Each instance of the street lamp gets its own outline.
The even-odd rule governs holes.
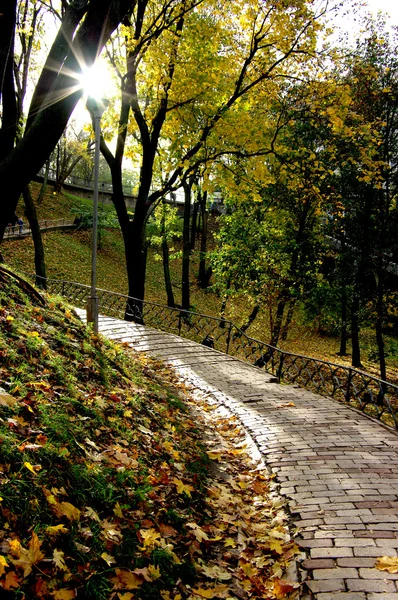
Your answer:
[[[87,323],[93,323],[94,334],[98,334],[98,299],[96,291],[97,246],[98,218],[98,188],[99,168],[100,146],[100,120],[107,105],[107,101],[103,99],[99,99],[89,96],[86,103],[86,106],[91,116],[94,128],[95,138],[94,178],[93,201],[93,215],[92,238],[92,259],[91,282],[91,291],[90,296],[87,301]]]

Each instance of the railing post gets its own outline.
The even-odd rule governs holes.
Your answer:
[[[352,370],[349,366],[348,370],[349,372],[347,383],[347,387],[345,397],[346,402],[349,403],[351,394],[351,388],[352,374]]]
[[[232,324],[230,320],[229,325],[229,326],[227,338],[226,352],[227,356],[229,353],[229,349],[231,336]]]

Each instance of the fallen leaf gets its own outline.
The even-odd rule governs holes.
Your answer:
[[[41,466],[39,465],[34,465],[34,467],[31,463],[27,462],[24,462],[24,466],[32,473],[36,476],[37,475],[37,471],[40,470]]]
[[[101,554],[101,558],[110,566],[116,563],[115,558],[110,555],[104,552]]]
[[[385,571],[386,571],[392,574],[397,573],[398,573],[398,557],[394,557],[384,556],[378,558],[375,564],[375,566],[378,570]]]
[[[110,580],[114,583],[113,589],[128,589],[126,590],[134,589],[138,589],[143,583],[142,579],[133,573],[127,570],[116,568],[115,571],[116,576]]]
[[[176,485],[177,491],[178,494],[182,494],[184,493],[191,497],[191,492],[194,491],[194,487],[190,485],[185,484],[180,480],[176,478],[171,479],[171,483],[173,483]]]
[[[67,533],[69,530],[62,524],[61,524],[54,526],[50,526],[45,529],[45,532],[49,534],[50,535],[56,535],[59,533]]]
[[[193,593],[200,597],[212,599],[213,598],[227,597],[229,593],[229,588],[225,585],[221,584],[211,588],[210,588],[202,589],[204,588],[192,589]]]
[[[11,571],[6,574],[5,580],[3,585],[4,589],[9,591],[13,588],[17,588],[20,586],[20,582],[17,575],[15,571]]]
[[[21,552],[22,547],[18,539],[11,539],[10,541],[9,539],[10,551],[11,555],[16,558],[20,558]]]
[[[64,588],[53,592],[53,594],[54,600],[72,600],[77,597],[75,591],[70,589]]]
[[[41,549],[41,543],[38,538],[35,532],[33,532],[32,537],[28,545],[28,549],[21,547],[21,551],[20,558],[12,560],[12,561],[15,566],[23,569],[24,577],[27,577],[31,572],[33,566],[42,560],[45,556]]]
[[[277,599],[282,599],[286,598],[286,595],[289,594],[294,591],[295,587],[293,583],[283,580],[279,579],[275,579],[273,588],[273,592]]]
[[[155,530],[156,529],[151,528],[146,530],[143,529],[139,530],[140,535],[143,540],[144,549],[145,548],[149,549],[155,547],[156,543],[161,537],[160,533]]]
[[[4,574],[5,570],[5,568],[9,566],[4,556],[0,556],[0,576],[2,576]]]
[[[154,565],[149,565],[148,568],[148,572],[152,580],[155,580],[161,577],[161,573],[159,567],[157,567]]]
[[[64,557],[64,552],[57,549],[54,549],[53,554],[53,559],[52,559],[57,568],[58,568],[63,571],[68,571],[68,568],[65,562]]]
[[[56,512],[59,517],[65,516],[71,521],[78,520],[80,519],[81,511],[68,502],[63,502],[59,503],[56,503]]]

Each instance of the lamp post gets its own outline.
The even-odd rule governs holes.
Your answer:
[[[98,218],[98,188],[99,168],[100,146],[100,121],[107,104],[104,99],[97,99],[91,96],[87,98],[86,106],[91,116],[94,128],[95,138],[94,178],[93,201],[93,215],[92,238],[92,258],[91,281],[91,289],[90,296],[87,301],[87,323],[93,323],[94,334],[98,334],[98,299],[96,291],[97,250]]]

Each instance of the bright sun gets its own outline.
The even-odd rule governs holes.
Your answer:
[[[104,96],[109,98],[115,94],[117,90],[116,85],[108,65],[103,59],[99,58],[92,67],[83,69],[83,73],[80,77],[80,82],[83,88],[85,98],[92,97],[98,99],[103,98]]]

